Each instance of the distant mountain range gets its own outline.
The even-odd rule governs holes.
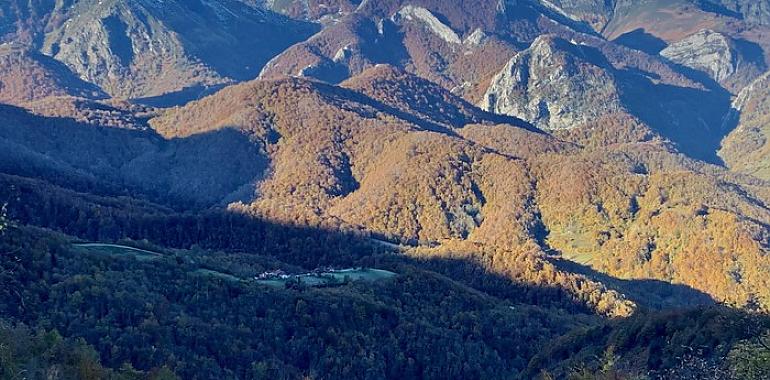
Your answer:
[[[267,60],[295,42],[302,41],[319,28],[307,23],[295,21],[268,11],[249,6],[236,0],[218,1],[80,0],[69,2],[12,2],[6,5],[0,20],[5,20],[3,29],[7,30],[3,40],[28,45],[65,64],[79,77],[98,86],[111,96],[125,98],[147,98],[193,91],[201,92],[203,88],[220,85],[255,77]],[[19,19],[13,20],[15,14]]]

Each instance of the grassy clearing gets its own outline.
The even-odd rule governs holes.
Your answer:
[[[285,287],[287,283],[295,282],[306,286],[317,287],[342,285],[351,281],[364,281],[371,282],[394,277],[396,273],[384,270],[367,268],[357,269],[347,269],[318,273],[311,273],[296,275],[292,275],[282,278],[276,278],[257,280],[257,283],[274,287]]]
[[[82,244],[74,244],[73,246],[89,253],[113,255],[130,255],[141,261],[146,261],[155,260],[161,258],[162,254],[159,253],[132,247],[114,244],[90,243],[84,243]]]
[[[589,253],[576,253],[572,254],[568,253],[562,253],[562,258],[575,262],[579,264],[590,266],[594,259],[593,255]]]
[[[230,281],[238,282],[239,281],[243,281],[243,279],[229,274],[208,269],[197,269],[193,273],[201,275],[214,277],[219,278]]]
[[[351,268],[317,273],[298,274],[258,280],[253,280],[259,284],[283,289],[289,283],[295,283],[313,287],[338,286],[353,281],[364,281],[371,282],[396,276],[396,273],[384,270],[365,268]],[[105,255],[123,256],[128,255],[140,261],[151,261],[160,259],[165,256],[160,253],[118,244],[94,243],[72,244],[76,249],[86,253]],[[235,282],[248,281],[252,280],[213,270],[201,268],[189,272],[193,274],[217,278]]]
[[[132,247],[115,244],[93,243],[85,243],[81,244],[73,244],[74,247],[88,253],[107,255],[129,255],[140,261],[151,261],[160,259],[164,256],[160,253]],[[195,274],[219,278],[231,281],[242,281],[243,279],[229,274],[208,269],[198,269],[191,272]]]

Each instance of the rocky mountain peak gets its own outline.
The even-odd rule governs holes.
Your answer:
[[[51,27],[45,35],[42,50],[46,54],[66,64],[83,79],[96,84],[113,96],[129,98],[143,98],[178,92],[189,88],[213,86],[256,77],[265,62],[293,43],[306,38],[315,31],[316,27],[247,5],[237,0],[214,1],[146,0],[79,0],[57,10],[66,20]]]
[[[529,48],[517,54],[506,65],[493,79],[481,102],[480,106],[487,111],[514,116],[530,122],[540,128],[549,130],[568,129],[581,125],[600,115],[610,113],[621,108],[613,77],[606,68],[602,58],[590,49],[553,36],[541,36],[536,39]],[[578,96],[578,94],[590,94],[590,96]]]
[[[734,38],[724,33],[711,30],[702,30],[696,33],[670,45],[659,54],[674,63],[699,72],[705,73],[709,77],[732,92],[737,92],[764,72],[767,68],[761,49],[757,44],[738,38]]]
[[[710,77],[719,82],[724,81],[736,72],[738,60],[732,41],[726,35],[710,30],[703,30],[678,42],[672,44],[660,52],[662,56],[678,64],[707,73]]]
[[[462,43],[461,39],[452,28],[440,21],[435,15],[425,8],[406,5],[397,13],[393,17],[394,22],[398,23],[402,21],[415,21],[423,23],[429,30],[448,43],[457,44]]]

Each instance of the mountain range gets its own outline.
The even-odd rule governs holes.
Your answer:
[[[30,372],[32,378],[285,378],[760,379],[770,376],[770,181],[770,93],[770,0],[753,0],[10,0],[0,3],[0,189],[0,234],[0,317],[0,363],[0,373],[11,378]],[[393,279],[328,281],[323,274],[377,269],[395,275]],[[321,285],[301,281],[309,273],[325,279]]]

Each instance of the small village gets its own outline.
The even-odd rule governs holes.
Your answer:
[[[296,277],[311,276],[318,276],[320,277],[326,275],[342,274],[350,272],[358,272],[367,270],[366,268],[360,267],[341,269],[336,269],[332,267],[320,267],[309,272],[297,274],[290,274],[280,269],[264,272],[254,277],[255,280],[277,280],[275,279],[286,280]]]
[[[280,269],[264,272],[254,277],[257,282],[266,285],[278,287],[282,287],[294,285],[304,285],[314,287],[318,287],[337,286],[346,284],[352,281],[372,281],[392,277],[397,274],[384,270],[360,267],[347,268],[343,269],[336,269],[332,267],[319,267],[310,272],[298,274],[290,274]]]

